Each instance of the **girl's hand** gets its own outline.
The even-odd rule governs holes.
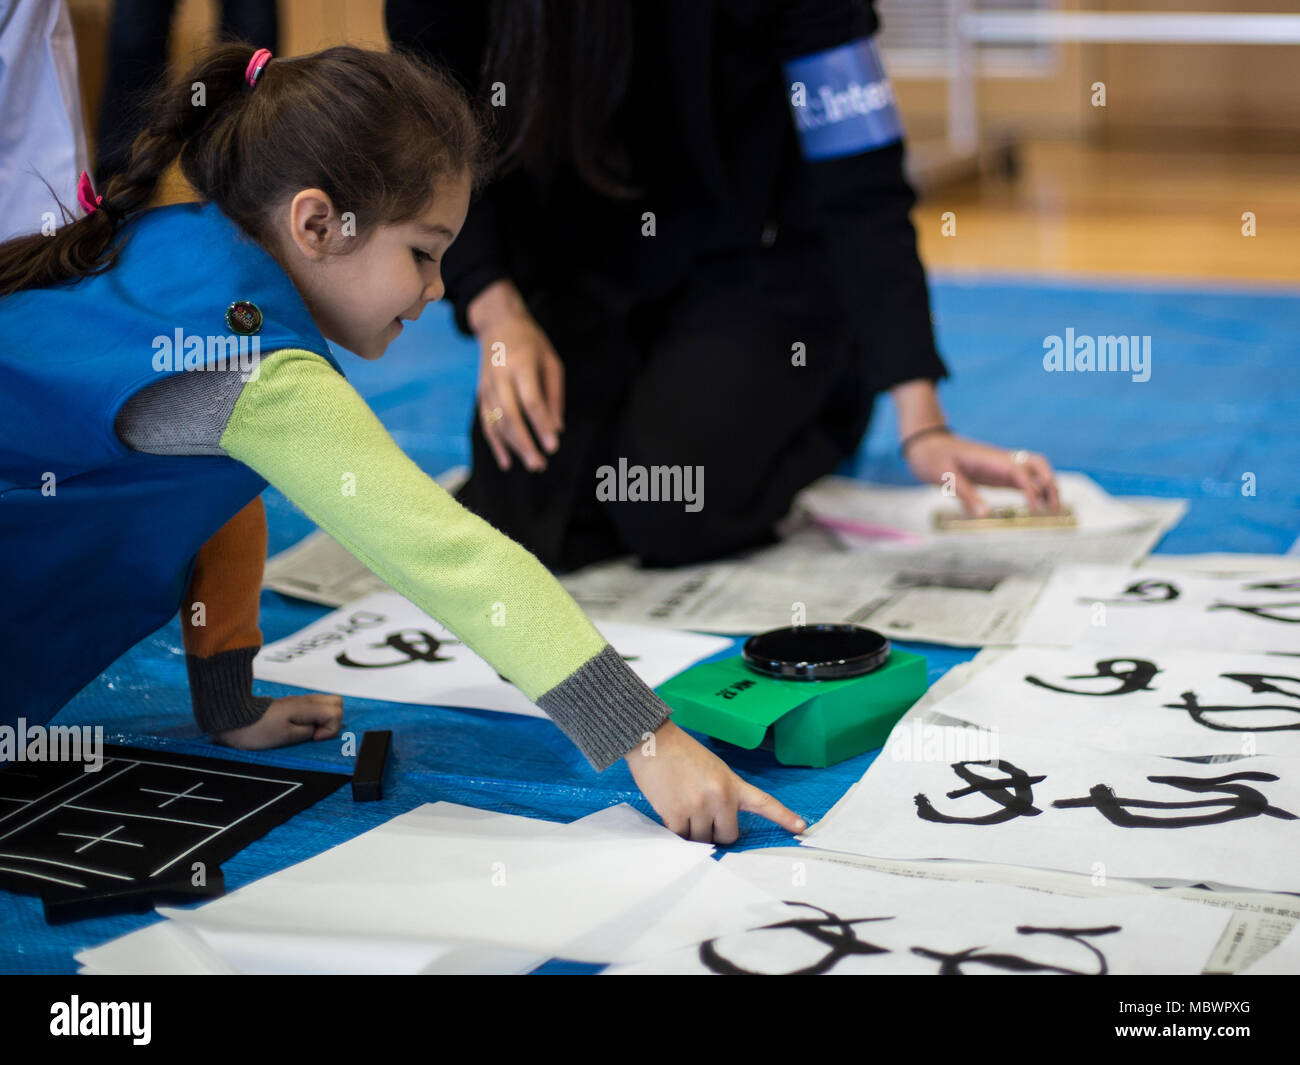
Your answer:
[[[954,491],[969,516],[986,517],[991,510],[975,489],[976,484],[1017,487],[1024,492],[1032,512],[1059,510],[1060,501],[1051,465],[1042,455],[1028,452],[1016,452],[946,433],[935,432],[922,436],[907,446],[906,460],[913,474],[923,482],[941,484],[950,476]]]
[[[519,456],[531,472],[546,469],[546,461],[533,439],[533,433],[548,453],[554,453],[559,447],[558,434],[563,428],[564,392],[564,367],[543,330],[529,313],[514,284],[502,280],[488,287],[470,305],[467,316],[480,344],[481,355],[478,394],[478,411],[485,437],[501,470],[509,470],[511,450]]]
[[[625,755],[636,784],[669,829],[681,836],[699,842],[734,843],[738,838],[737,814],[740,809],[753,812],[793,833],[804,831],[807,824],[773,797],[752,786],[733,773],[724,762],[668,720],[644,743]]]
[[[249,725],[212,735],[215,743],[247,750],[258,750],[284,746],[314,740],[330,739],[338,734],[342,719],[342,696],[330,694],[310,694],[273,699],[261,719]]]

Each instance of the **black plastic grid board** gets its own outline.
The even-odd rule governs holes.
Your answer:
[[[52,905],[121,901],[138,908],[154,896],[219,894],[224,888],[218,864],[332,792],[351,778],[347,775],[294,769],[171,752],[105,745],[102,768],[94,772],[73,761],[15,762],[0,771],[0,887],[45,898],[48,917]],[[195,876],[196,863],[202,863],[202,876]]]

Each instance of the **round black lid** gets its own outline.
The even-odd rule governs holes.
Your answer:
[[[751,636],[742,647],[742,658],[750,668],[767,675],[789,679],[815,680],[848,678],[871,672],[884,664],[890,656],[890,644],[887,638],[873,630],[850,624],[817,624],[782,628]]]

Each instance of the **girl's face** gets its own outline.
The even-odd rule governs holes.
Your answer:
[[[430,207],[420,216],[402,224],[377,226],[362,246],[350,251],[346,242],[361,239],[356,219],[319,189],[301,190],[289,204],[286,223],[288,230],[281,259],[324,337],[366,359],[378,359],[402,330],[402,320],[418,319],[426,305],[445,294],[440,274],[440,260],[461,229],[468,209],[470,189],[469,174],[439,185]]]

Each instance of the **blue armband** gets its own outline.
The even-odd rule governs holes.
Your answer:
[[[783,66],[789,88],[789,100],[805,159],[812,160],[832,159],[867,152],[901,140],[903,131],[891,88],[872,38],[862,38],[837,47],[787,61]]]

